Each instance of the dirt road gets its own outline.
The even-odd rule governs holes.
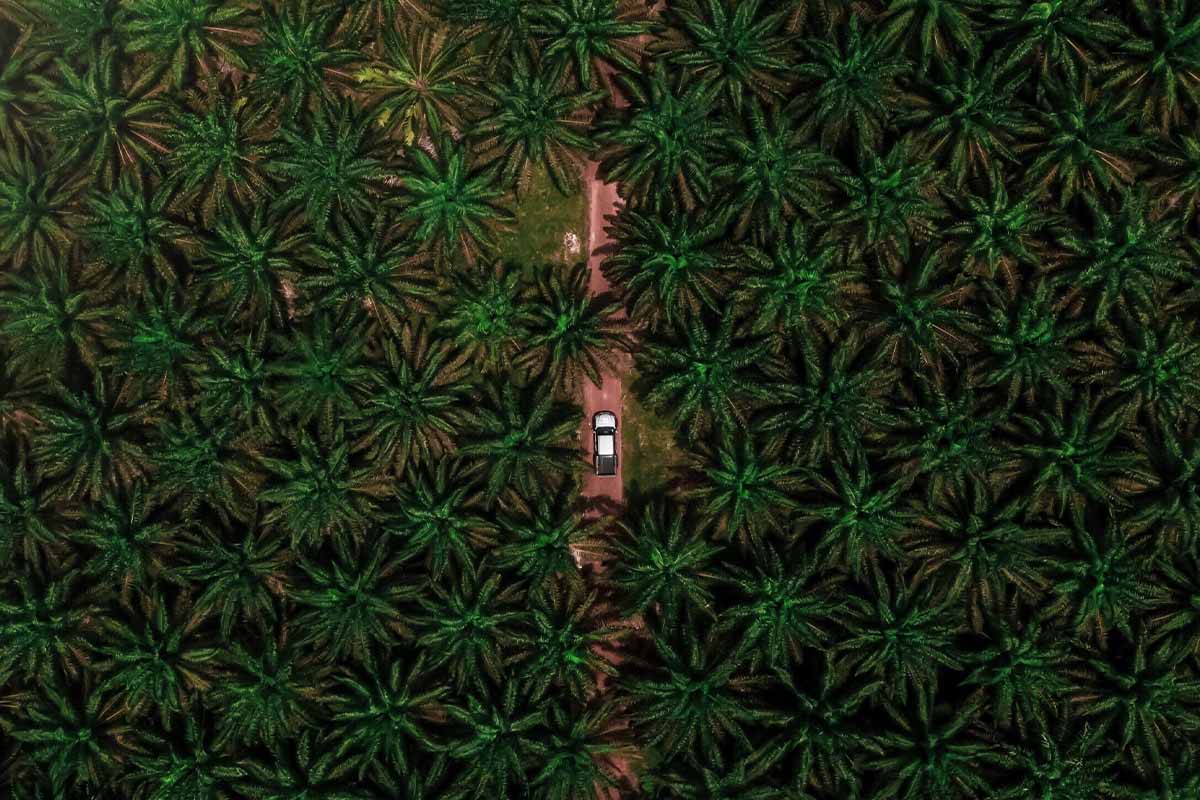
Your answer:
[[[597,411],[608,410],[616,414],[618,419],[618,469],[616,476],[600,477],[591,472],[587,473],[581,493],[586,498],[605,498],[617,505],[623,503],[623,458],[621,452],[623,440],[622,419],[622,377],[619,373],[628,359],[623,354],[616,362],[617,370],[605,370],[600,388],[587,381],[584,385],[583,398],[584,417],[580,433],[586,456],[590,464],[592,457],[592,443],[591,418]],[[588,250],[588,264],[590,272],[589,288],[593,295],[606,293],[610,286],[599,268],[603,258],[595,252],[610,241],[605,229],[605,217],[616,213],[619,200],[616,185],[604,183],[598,176],[596,162],[589,162],[584,177],[588,198],[589,219]]]

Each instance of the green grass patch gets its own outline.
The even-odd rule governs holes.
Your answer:
[[[631,369],[623,378],[623,409],[621,422],[623,430],[622,456],[624,460],[623,477],[627,492],[635,489],[643,491],[661,486],[673,477],[674,468],[682,466],[685,462],[685,453],[676,445],[674,431],[671,422],[642,404],[630,388],[636,379],[636,373]]]
[[[519,193],[515,211],[516,221],[512,230],[501,235],[498,241],[499,257],[513,265],[532,266],[547,263],[569,263],[586,258],[586,197],[581,187],[568,196],[561,195],[544,171],[539,169],[535,171],[527,187]],[[568,253],[563,240],[569,232],[579,237],[579,251],[573,254]]]

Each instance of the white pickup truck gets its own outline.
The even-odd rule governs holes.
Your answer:
[[[594,414],[592,422],[593,434],[593,453],[595,474],[599,476],[616,476],[618,464],[617,433],[617,419],[615,414],[609,411],[599,411]]]

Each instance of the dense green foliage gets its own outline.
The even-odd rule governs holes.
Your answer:
[[[1196,0],[864,0],[440,0],[0,0],[0,796],[76,800],[595,798],[1183,800],[1200,796],[1200,8]],[[581,499],[580,390],[627,362],[639,375],[624,388],[674,427],[683,464],[610,509]],[[505,263],[496,253],[534,176],[569,194],[590,159],[621,194],[602,264],[613,291],[594,296],[583,264]]]

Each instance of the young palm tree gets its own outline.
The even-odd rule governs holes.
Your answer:
[[[469,104],[480,96],[481,59],[471,46],[471,39],[450,28],[442,27],[423,19],[385,30],[381,38],[379,55],[355,74],[359,89],[366,97],[378,121],[406,145],[412,145],[423,136],[435,141],[446,137],[452,131],[465,129]]]
[[[711,173],[716,153],[716,143],[725,132],[713,112],[719,87],[686,80],[681,72],[673,79],[660,61],[650,73],[639,78],[618,76],[618,90],[630,100],[629,108],[605,110],[595,125],[599,151],[600,171],[606,182],[617,182],[624,199],[658,210],[678,205],[689,212],[707,199],[711,188]]]
[[[703,310],[717,310],[728,285],[728,265],[722,257],[720,246],[726,231],[725,218],[699,210],[694,214],[680,214],[665,218],[625,207],[617,214],[609,231],[620,245],[607,253],[601,267],[605,277],[620,289],[628,315],[635,324],[655,331],[665,323],[671,324],[693,318]]]
[[[395,201],[399,210],[398,219],[410,226],[407,235],[431,251],[440,262],[448,262],[458,255],[473,263],[479,255],[492,251],[495,245],[494,232],[512,221],[512,214],[504,204],[507,192],[497,184],[496,167],[480,167],[473,163],[465,145],[443,137],[434,144],[434,157],[419,147],[408,147],[405,162],[399,173],[400,192]]]
[[[197,73],[206,74],[215,67],[209,60],[219,59],[230,65],[244,66],[234,45],[245,41],[251,34],[239,27],[248,21],[248,8],[221,0],[138,0],[120,8],[115,23],[124,46],[130,54],[149,53],[153,71],[178,89]]]
[[[589,130],[591,107],[606,96],[602,91],[578,92],[571,86],[564,69],[533,66],[526,58],[515,61],[503,84],[496,87],[489,110],[471,129],[480,156],[497,166],[500,184],[516,187],[518,193],[529,184],[536,169],[544,172],[563,195],[577,191],[585,158],[592,148]]]
[[[635,356],[636,368],[647,390],[643,398],[652,407],[670,415],[674,424],[692,443],[717,429],[730,432],[745,426],[753,406],[761,405],[767,396],[764,368],[769,363],[769,344],[766,339],[739,337],[733,315],[727,312],[714,324],[692,319],[669,340],[647,344]]]
[[[672,67],[681,67],[702,83],[718,89],[736,112],[741,113],[744,96],[752,94],[771,102],[781,97],[789,86],[789,62],[791,38],[784,31],[785,13],[772,4],[754,0],[732,3],[721,0],[682,0],[666,6],[665,19],[677,35],[664,41],[663,49]]]
[[[541,57],[548,62],[564,66],[572,64],[578,85],[587,91],[603,86],[611,92],[611,74],[619,70],[629,73],[639,72],[643,50],[639,42],[653,31],[653,25],[647,17],[645,4],[632,0],[562,0],[538,7],[538,17],[531,28],[542,40]]]
[[[608,302],[589,293],[590,272],[586,264],[578,263],[566,271],[550,264],[538,274],[536,298],[531,302],[529,332],[524,348],[512,364],[533,377],[544,378],[550,388],[567,397],[574,397],[586,379],[599,388],[602,382],[602,371],[614,371],[618,352],[628,350],[632,343],[625,333],[623,323],[615,318],[621,306],[617,301]]]
[[[801,43],[808,58],[795,67],[804,88],[794,99],[796,117],[808,120],[811,127],[819,132],[821,144],[827,153],[835,150],[845,137],[851,136],[860,158],[878,147],[889,116],[888,105],[897,95],[896,81],[910,72],[910,64],[893,52],[884,36],[862,30],[858,16],[852,16],[848,26],[842,29],[839,36],[806,39]]]
[[[552,485],[560,476],[569,476],[581,468],[582,460],[576,437],[578,422],[575,407],[556,402],[552,394],[544,391],[519,390],[509,381],[500,388],[488,384],[485,404],[473,413],[472,431],[461,446],[461,454],[474,461],[476,470],[484,476],[486,502],[490,505],[502,495],[513,494],[529,496],[540,486]]]

